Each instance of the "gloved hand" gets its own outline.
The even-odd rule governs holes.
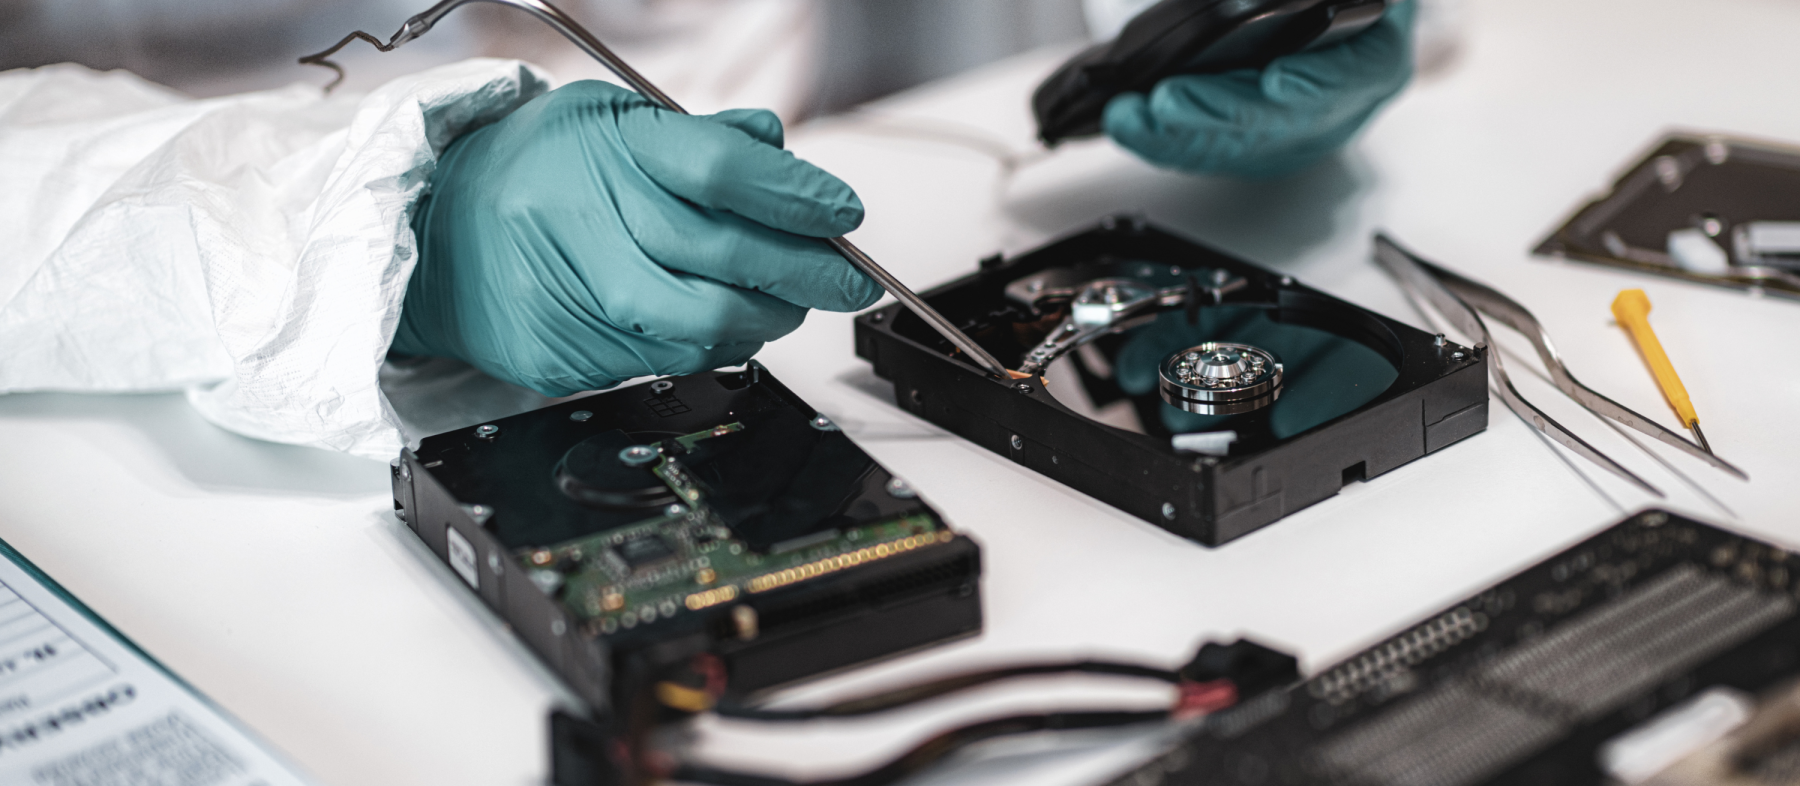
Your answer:
[[[1102,127],[1118,144],[1155,165],[1195,173],[1264,178],[1295,171],[1317,161],[1349,141],[1386,100],[1398,93],[1412,76],[1411,33],[1417,0],[1406,0],[1391,6],[1378,24],[1337,45],[1278,58],[1261,71],[1243,70],[1220,74],[1172,76],[1159,82],[1149,95],[1129,93],[1116,96],[1106,107]]]
[[[554,397],[607,386],[642,375],[688,373],[745,362],[767,342],[797,329],[809,308],[851,312],[877,301],[881,289],[816,238],[839,236],[860,225],[864,207],[846,183],[784,151],[781,122],[768,111],[734,110],[700,118],[667,111],[625,88],[594,81],[573,83],[534,99],[499,122],[459,138],[444,152],[412,222],[421,256],[409,284],[392,351],[459,358],[496,377]]]

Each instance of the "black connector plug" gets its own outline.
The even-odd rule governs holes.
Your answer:
[[[1222,680],[1232,683],[1240,701],[1300,680],[1297,658],[1246,639],[1240,639],[1226,646],[1209,642],[1202,646],[1193,659],[1179,670],[1180,677],[1186,682],[1205,683]]]
[[[561,710],[555,710],[550,714],[549,725],[551,749],[551,785],[556,786],[627,786],[628,776],[621,764],[614,759],[619,747],[614,736],[603,725]]]

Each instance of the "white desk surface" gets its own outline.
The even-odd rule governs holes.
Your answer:
[[[1529,256],[1536,241],[1668,129],[1685,128],[1800,141],[1790,45],[1800,6],[1780,0],[1474,0],[1458,58],[1416,82],[1341,159],[1284,181],[1233,183],[1156,172],[1101,142],[1075,145],[999,184],[994,161],[963,148],[878,131],[866,116],[798,128],[791,147],[857,186],[870,215],[854,240],[919,287],[960,275],[993,250],[1019,252],[1123,208],[1415,325],[1421,320],[1368,258],[1369,234],[1379,225],[1428,256],[1506,291],[1538,314],[1579,376],[1622,403],[1675,423],[1607,307],[1619,288],[1644,287],[1657,307],[1653,320],[1692,393],[1715,448],[1752,474],[1745,484],[1660,448],[1658,453],[1733,511],[1729,515],[1526,372],[1525,394],[1669,493],[1668,507],[1797,546],[1796,482],[1800,480],[1800,352],[1793,341],[1800,305]],[[386,467],[377,462],[242,439],[203,423],[178,396],[19,395],[0,398],[0,534],[126,633],[329,785],[538,784],[545,775],[544,710],[566,694],[391,514]],[[987,664],[1086,653],[1176,664],[1201,641],[1247,635],[1295,651],[1315,670],[1654,501],[1544,441],[1495,401],[1487,432],[1341,494],[1222,548],[1210,550],[1173,537],[904,414],[851,349],[849,316],[819,313],[759,358],[985,546],[987,628],[981,636],[796,689],[803,700]],[[865,767],[908,747],[930,730],[990,713],[1062,706],[1143,706],[1161,699],[1157,691],[1089,678],[1001,688],[877,720],[766,731],[712,723],[706,749],[717,762],[816,777]],[[1032,149],[1025,96],[1061,52],[1017,59],[879,104],[879,117],[973,127],[1022,152]],[[1082,784],[1121,766],[1121,750],[1084,753],[1060,741],[935,776],[937,781]]]

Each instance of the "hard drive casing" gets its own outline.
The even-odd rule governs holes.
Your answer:
[[[1123,216],[1015,258],[984,260],[977,272],[924,293],[926,300],[953,322],[977,333],[992,314],[1007,307],[1003,289],[1008,282],[1047,269],[1111,257],[1189,268],[1224,269],[1249,282],[1220,304],[1264,304],[1274,321],[1319,328],[1356,341],[1385,356],[1399,372],[1389,389],[1352,411],[1263,450],[1217,457],[1178,452],[1166,441],[1090,421],[1052,398],[1039,378],[1002,381],[951,355],[947,344],[897,303],[865,313],[855,320],[855,351],[872,364],[876,375],[893,383],[898,406],[1003,456],[1153,524],[1208,545],[1223,544],[1336,494],[1346,482],[1375,477],[1486,429],[1488,401],[1485,350],[1438,343],[1431,334],[1345,302],[1286,277]],[[989,347],[1002,362],[1017,363],[1017,348]]]
[[[972,540],[957,534],[941,543],[845,568],[762,592],[746,592],[735,601],[597,637],[585,631],[563,604],[535,585],[501,531],[509,526],[542,526],[542,521],[519,522],[520,510],[550,510],[539,517],[579,521],[584,512],[551,490],[551,467],[574,443],[606,429],[690,432],[705,430],[754,409],[788,408],[811,420],[817,414],[757,363],[740,372],[721,371],[661,379],[674,385],[667,394],[653,394],[647,384],[622,388],[489,422],[494,435],[481,437],[474,426],[424,439],[417,450],[407,450],[392,466],[395,507],[400,518],[556,673],[588,704],[603,725],[625,689],[660,669],[708,651],[723,659],[733,693],[742,694],[978,632],[983,624],[979,596],[980,550]],[[730,612],[739,604],[753,608],[761,630],[747,641],[734,630]],[[941,518],[921,500],[910,498],[900,501],[942,525]],[[878,489],[892,476],[874,464]]]

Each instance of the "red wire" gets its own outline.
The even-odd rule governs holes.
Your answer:
[[[1185,720],[1229,708],[1237,703],[1239,697],[1236,685],[1227,679],[1217,679],[1203,682],[1194,682],[1184,681],[1178,685],[1179,694],[1170,716],[1177,720]]]

